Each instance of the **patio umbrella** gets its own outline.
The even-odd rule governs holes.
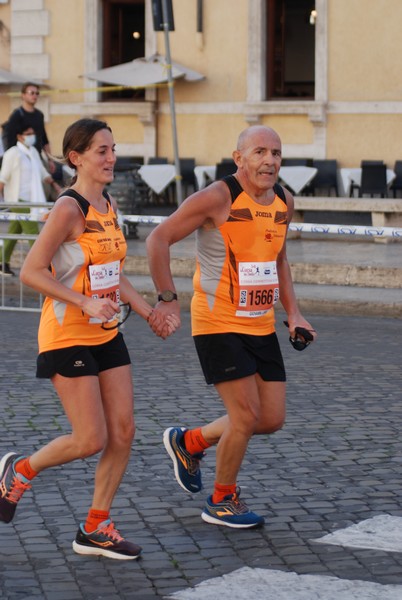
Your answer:
[[[21,84],[29,81],[33,83],[37,83],[30,77],[14,73],[4,69],[0,69],[0,85]]]
[[[102,69],[92,73],[83,75],[89,79],[111,84],[132,87],[143,87],[154,84],[163,83],[168,81],[168,76],[165,57],[155,54],[149,57],[142,57],[126,63]],[[173,79],[177,79],[181,78],[187,81],[199,81],[205,78],[203,75],[176,62],[172,62],[172,75]]]

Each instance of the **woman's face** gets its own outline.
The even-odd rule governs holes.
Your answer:
[[[88,149],[81,154],[74,152],[70,153],[70,159],[77,169],[77,173],[79,177],[87,177],[100,183],[105,184],[110,183],[114,177],[114,166],[116,162],[115,145],[112,133],[107,129],[102,129],[96,132]]]

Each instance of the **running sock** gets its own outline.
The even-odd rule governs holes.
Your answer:
[[[87,519],[84,526],[86,533],[90,533],[98,529],[100,523],[110,518],[110,511],[104,511],[91,508],[88,513]]]
[[[19,460],[14,466],[14,468],[15,472],[20,474],[28,480],[32,480],[39,473],[32,469],[32,468],[29,461],[29,457]]]
[[[236,483],[234,484],[220,484],[215,481],[214,488],[214,492],[212,496],[212,502],[215,504],[222,502],[226,496],[235,494],[237,487]]]
[[[201,427],[194,429],[185,431],[184,436],[184,442],[186,450],[192,455],[197,454],[202,452],[206,449],[211,446],[204,438],[201,432]]]

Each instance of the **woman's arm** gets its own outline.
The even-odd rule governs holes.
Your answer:
[[[80,308],[89,315],[100,319],[105,322],[114,316],[119,309],[117,304],[108,298],[98,299],[93,299],[67,287],[56,279],[48,269],[56,252],[62,243],[76,239],[83,229],[84,225],[81,212],[75,202],[68,198],[61,198],[50,211],[48,218],[37,239],[30,250],[21,269],[20,278],[23,283],[45,295],[62,302],[76,306]]]

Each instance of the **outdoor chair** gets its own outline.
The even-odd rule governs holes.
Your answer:
[[[388,195],[386,168],[386,164],[367,164],[362,167],[361,183],[359,187],[359,198],[365,195],[387,197]]]
[[[237,168],[237,167],[234,161],[230,161],[223,161],[216,164],[216,171],[215,180],[219,180],[228,175],[234,174],[236,172]]]
[[[338,169],[337,160],[333,159],[318,159],[313,161],[313,167],[317,169],[317,173],[311,182],[309,187],[313,195],[318,196],[322,191],[326,191],[329,196],[331,195],[331,190],[335,190],[335,195],[339,197],[338,184]]]

